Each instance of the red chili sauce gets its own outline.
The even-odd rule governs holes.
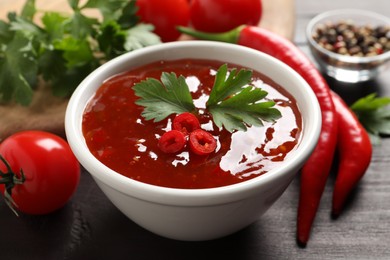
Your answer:
[[[199,118],[202,128],[213,134],[217,141],[217,149],[211,155],[201,156],[194,154],[187,148],[177,154],[168,154],[161,151],[157,146],[159,137],[165,132],[171,129],[172,117],[156,123],[151,120],[147,121],[140,115],[144,108],[135,104],[136,97],[132,88],[134,84],[149,77],[160,79],[162,72],[171,72],[184,76],[192,94],[195,105],[200,110],[204,109],[210,90],[214,83],[215,73],[222,63],[208,60],[184,59],[186,60],[164,61],[152,63],[113,77],[105,81],[88,104],[85,110],[82,124],[84,137],[89,148],[93,155],[104,164],[120,174],[141,182],[166,187],[189,189],[211,188],[229,185],[245,181],[263,174],[280,165],[288,156],[289,152],[296,148],[300,138],[302,127],[302,119],[295,100],[286,90],[259,72],[253,71],[252,84],[269,92],[267,98],[276,101],[276,108],[281,111],[282,117],[275,122],[265,122],[263,127],[249,127],[247,131],[237,131],[232,134],[225,130],[216,128],[207,112]],[[228,64],[228,68],[239,68],[235,65]]]

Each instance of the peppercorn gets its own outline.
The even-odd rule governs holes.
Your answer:
[[[347,21],[340,21],[336,23],[328,22],[319,25],[312,35],[313,39],[322,47],[329,51],[350,56],[363,57],[367,57],[379,55],[390,50],[390,26],[379,26],[375,27],[368,25],[358,26],[353,23],[354,22],[349,20]]]

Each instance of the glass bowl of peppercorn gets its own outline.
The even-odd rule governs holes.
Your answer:
[[[306,34],[312,54],[323,72],[329,76],[337,80],[350,83],[355,83],[374,79],[377,75],[388,67],[390,63],[390,18],[370,11],[351,9],[343,9],[339,10],[329,11],[318,15],[311,20],[307,27]]]

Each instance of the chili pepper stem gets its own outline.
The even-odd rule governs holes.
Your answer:
[[[246,25],[243,25],[235,28],[229,31],[221,33],[210,33],[198,31],[191,28],[180,26],[177,27],[178,31],[179,31],[184,34],[192,36],[199,39],[206,40],[217,41],[231,43],[237,43],[239,38],[240,33],[245,26]]]

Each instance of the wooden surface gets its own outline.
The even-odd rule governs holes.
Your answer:
[[[380,146],[375,147],[372,162],[364,178],[356,190],[343,214],[336,220],[331,219],[330,212],[332,186],[334,182],[334,173],[329,179],[312,232],[311,240],[306,248],[298,247],[295,240],[296,216],[299,188],[299,176],[295,179],[277,203],[259,220],[245,229],[228,237],[212,241],[200,242],[180,242],[159,237],[146,231],[129,220],[114,207],[105,197],[93,181],[87,172],[83,172],[80,185],[74,197],[62,210],[46,216],[23,216],[16,218],[4,204],[0,202],[0,260],[15,259],[43,259],[172,259],[309,259],[390,259],[390,138],[383,138]],[[352,7],[376,11],[390,17],[390,1],[376,0],[348,0],[328,1],[296,0],[296,29],[294,39],[296,43],[305,53],[309,54],[304,35],[304,29],[310,18],[323,11],[339,8]],[[330,86],[350,102],[359,97],[375,91],[383,95],[390,96],[390,71],[388,70],[376,80],[356,85],[340,84],[328,78]]]

